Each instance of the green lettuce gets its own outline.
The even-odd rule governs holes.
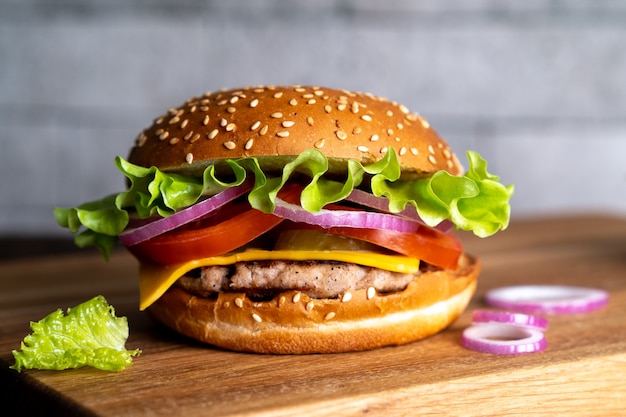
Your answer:
[[[37,322],[30,322],[32,333],[26,336],[21,344],[21,351],[12,350],[16,363],[10,367],[20,372],[22,368],[29,369],[38,369],[59,370],[89,366],[108,371],[121,371],[132,364],[132,357],[140,354],[140,350],[126,350],[125,345],[129,331],[126,317],[116,317],[113,307],[109,305],[103,296],[97,296],[92,299],[67,310],[66,316],[60,308]]]
[[[165,217],[193,204],[203,197],[213,195],[227,188],[242,184],[249,174],[254,178],[254,185],[248,197],[251,206],[266,213],[273,212],[276,195],[290,178],[307,176],[309,180],[301,195],[301,207],[311,212],[317,212],[327,204],[343,200],[357,187],[369,187],[374,195],[387,197],[391,212],[399,212],[409,205],[413,205],[426,224],[433,226],[444,220],[451,220],[457,228],[471,232],[481,237],[487,237],[508,226],[510,214],[509,202],[514,190],[513,185],[505,186],[499,183],[499,178],[487,172],[487,162],[476,152],[468,151],[469,169],[463,176],[454,176],[445,171],[440,171],[429,177],[414,179],[402,179],[400,165],[395,151],[391,149],[376,163],[364,165],[352,159],[347,162],[344,179],[338,182],[336,175],[329,176],[329,160],[319,150],[311,149],[302,153],[285,165],[280,175],[269,176],[262,170],[258,160],[253,157],[226,160],[218,177],[215,165],[207,166],[201,178],[161,172],[157,167],[146,168],[132,164],[118,156],[115,161],[118,168],[130,181],[130,187],[124,192],[72,208],[55,208],[55,216],[58,224],[77,234],[75,240],[78,247],[96,246],[107,259],[118,235],[127,227],[130,212],[135,212],[141,219],[156,215]]]

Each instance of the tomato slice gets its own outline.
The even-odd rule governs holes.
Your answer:
[[[298,223],[293,226],[297,228],[321,230],[328,233],[365,241],[404,255],[420,259],[432,265],[447,269],[457,269],[458,261],[463,251],[462,243],[455,235],[443,232],[425,225],[421,225],[416,233],[405,233],[388,230],[354,228],[346,227],[332,227],[327,229],[312,225],[306,225]],[[348,210],[358,210],[358,209],[338,203],[326,205],[325,209]],[[293,204],[300,204],[292,195],[280,197]]]
[[[416,233],[403,233],[394,231],[373,229],[362,229],[343,227],[335,227],[324,230],[328,233],[358,239],[381,246],[404,255],[417,258],[432,265],[447,269],[457,269],[458,261],[464,249],[459,239],[452,234],[446,233],[424,226]]]
[[[171,264],[189,261],[202,258],[221,255],[241,247],[257,237],[277,226],[283,219],[257,210],[250,208],[220,223],[199,229],[183,230],[170,232],[133,246],[127,247],[138,259],[147,260],[161,264]]]

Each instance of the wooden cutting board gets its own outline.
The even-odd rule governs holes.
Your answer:
[[[195,343],[164,330],[137,309],[136,262],[124,252],[117,252],[108,264],[92,254],[0,263],[0,377],[4,409],[19,408],[21,416],[44,410],[44,415],[151,416],[214,416],[415,415],[624,415],[626,404],[626,219],[603,217],[556,217],[514,222],[507,231],[483,240],[464,234],[467,251],[482,258],[484,268],[474,300],[460,319],[442,334],[405,346],[384,348],[367,352],[323,355],[281,356],[246,354],[223,351]],[[126,348],[141,348],[143,352],[129,369],[115,374],[88,368],[64,371],[27,370],[19,374],[7,368],[14,361],[11,352],[29,332],[29,320],[37,320],[59,307],[66,309],[99,294],[104,295],[120,315],[128,316],[131,333]],[[487,289],[517,284],[547,284],[584,285],[608,290],[612,296],[607,307],[591,313],[565,316],[549,316],[548,348],[545,352],[521,355],[489,355],[467,350],[460,345],[461,332],[469,325],[471,311],[485,306],[480,299]]]

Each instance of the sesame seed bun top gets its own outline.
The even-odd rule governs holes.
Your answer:
[[[382,158],[390,147],[395,148],[404,173],[426,174],[445,169],[456,176],[462,172],[462,167],[446,142],[442,140],[423,117],[411,112],[403,105],[369,94],[318,87],[290,86],[260,86],[219,91],[188,99],[182,106],[170,109],[139,135],[130,153],[129,162],[143,166],[155,166],[165,171],[198,174],[207,166],[221,159],[255,156],[264,168],[281,167],[288,159],[310,148],[317,148],[330,160],[336,162],[347,159],[355,159],[364,164],[372,163]]]

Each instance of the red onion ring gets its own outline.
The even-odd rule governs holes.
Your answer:
[[[253,185],[252,181],[247,181],[238,186],[231,187],[207,199],[192,205],[167,217],[163,217],[132,229],[128,229],[121,233],[119,237],[121,242],[127,246],[135,245],[177,228],[188,223],[199,219],[251,190]]]
[[[607,305],[609,296],[607,291],[597,289],[571,286],[549,285],[524,285],[499,288],[490,291],[485,295],[485,300],[489,305],[500,308],[528,313],[551,314],[566,314],[587,313]]]
[[[515,313],[499,311],[475,310],[472,316],[472,323],[476,325],[498,323],[544,331],[548,328],[548,321],[542,317],[520,313]]]
[[[485,353],[496,354],[518,354],[538,352],[547,348],[547,342],[544,333],[539,330],[506,324],[492,323],[467,327],[463,332],[461,341],[463,346],[469,349]]]
[[[365,191],[357,189],[354,189],[346,199],[346,200],[371,208],[384,212],[390,213],[389,206],[389,200],[384,197],[378,197]],[[414,206],[409,206],[402,211],[394,214],[404,217],[426,224],[419,215]],[[454,228],[454,224],[449,220],[444,220],[433,227],[445,233],[449,232]]]
[[[316,213],[308,212],[298,205],[289,203],[276,197],[274,215],[293,221],[315,225],[325,228],[334,227],[348,227],[369,229],[390,230],[405,233],[415,233],[419,228],[424,226],[413,220],[386,213],[346,210],[333,210],[323,209]]]

